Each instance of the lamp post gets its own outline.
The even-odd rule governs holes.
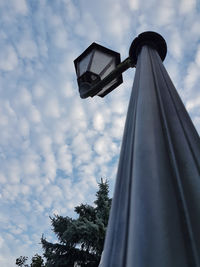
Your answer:
[[[137,66],[125,126],[114,193],[101,263],[100,267],[187,267],[200,267],[200,141],[198,134],[175,88],[172,83],[162,62],[166,56],[167,48],[165,41],[159,34],[152,32],[146,32],[139,35],[133,42],[130,48],[129,57],[125,62],[126,68],[116,64],[116,69],[120,68],[118,74],[129,66]],[[100,90],[103,82],[100,78],[97,83],[90,82],[86,90],[84,97],[98,95],[97,84],[101,85]],[[77,70],[77,60],[75,64]],[[105,89],[104,94],[108,94]]]

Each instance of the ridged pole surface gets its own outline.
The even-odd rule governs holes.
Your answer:
[[[200,139],[184,106],[165,69],[157,51],[147,46],[143,46],[138,58],[135,77],[126,120],[113,200],[102,258],[99,266],[104,267],[200,267]]]

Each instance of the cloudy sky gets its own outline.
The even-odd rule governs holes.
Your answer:
[[[43,232],[49,241],[54,241],[55,237],[51,231],[49,216],[54,214],[74,216],[73,207],[81,203],[92,203],[100,177],[108,178],[112,196],[124,124],[134,73],[132,68],[124,74],[124,83],[105,98],[80,99],[76,82],[73,60],[94,41],[121,53],[121,59],[128,57],[128,50],[132,41],[139,33],[149,30],[157,31],[165,38],[168,46],[168,53],[164,63],[199,133],[200,130],[200,7],[196,0],[100,0],[0,0],[0,189],[0,267],[15,267],[15,259],[21,255],[31,256],[37,253],[42,253],[40,239]]]

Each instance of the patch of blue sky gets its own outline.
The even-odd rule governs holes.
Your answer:
[[[112,196],[126,113],[134,75],[134,70],[128,70],[124,75],[124,83],[104,99],[97,97],[91,99],[81,100],[79,96],[73,62],[76,57],[94,41],[121,53],[122,60],[128,56],[128,50],[133,38],[142,31],[149,30],[159,31],[165,38],[168,45],[168,52],[165,64],[176,87],[188,109],[198,131],[200,131],[200,116],[199,112],[200,98],[199,88],[200,76],[200,50],[199,46],[200,38],[199,3],[192,1],[163,1],[151,0],[147,2],[135,0],[83,1],[40,1],[10,0],[0,2],[0,160],[0,197],[1,201],[0,212],[1,226],[5,226],[0,242],[0,266],[7,267],[13,266],[16,258],[22,255],[30,256],[41,250],[40,239],[42,233],[46,233],[49,240],[55,238],[50,229],[50,222],[48,216],[55,213],[74,217],[74,207],[82,203],[92,204],[100,177],[108,179]],[[10,225],[10,229],[6,229],[6,225]],[[24,232],[20,234],[20,226]]]

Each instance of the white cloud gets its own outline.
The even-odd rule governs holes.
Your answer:
[[[138,10],[139,6],[139,0],[128,0],[128,2],[130,9],[134,11],[137,10]]]
[[[56,172],[57,166],[54,154],[52,153],[50,154],[49,154],[45,156],[45,160],[42,166],[42,169],[45,175],[49,181],[49,182],[54,180],[56,176]]]
[[[190,110],[196,107],[199,107],[200,105],[200,96],[198,97],[188,101],[186,104],[187,111],[188,110]]]
[[[196,82],[199,78],[199,69],[195,63],[191,63],[188,67],[187,76],[186,74],[185,82],[185,86],[187,89],[191,89],[195,84]]]
[[[191,33],[194,38],[197,37],[197,39],[200,35],[200,23],[197,19],[197,22],[195,18],[195,21],[193,21],[192,29],[190,29],[190,35]]]
[[[112,144],[111,145],[111,140],[109,138],[101,137],[99,138],[98,138],[94,145],[94,149],[96,152],[97,153],[100,155],[108,155],[108,153],[109,149]]]
[[[15,12],[21,15],[26,15],[28,11],[28,8],[25,0],[19,0],[15,1],[17,0],[12,0],[11,2],[12,4],[13,9],[14,7]]]
[[[196,58],[195,56],[195,61],[198,67],[200,67],[200,44],[197,49]]]
[[[111,108],[112,112],[120,115],[126,114],[125,113],[127,109],[127,106],[125,106],[129,103],[125,103],[125,102],[121,100],[121,101],[118,99],[114,100],[111,104]]]
[[[77,84],[75,87],[74,83],[68,81],[66,82],[65,82],[61,88],[61,92],[63,97],[68,98],[75,96],[75,92],[77,92],[74,90],[78,88],[76,88]]]
[[[78,155],[82,154],[90,155],[90,147],[88,143],[88,140],[87,140],[85,135],[82,133],[77,134],[75,137],[74,137],[71,145],[73,150],[73,152],[76,156],[80,156]]]
[[[94,15],[90,14],[90,13],[86,11],[82,14],[82,18],[81,21],[83,22],[78,21],[78,22],[75,26],[75,33],[82,37],[87,36],[87,39],[92,41],[100,39],[100,34],[99,27],[96,23],[96,21]]]
[[[108,22],[107,29],[113,36],[118,38],[121,39],[124,31],[128,31],[130,26],[130,18],[124,11],[119,3],[118,3],[113,4],[111,11],[112,10],[108,17]],[[112,20],[112,23],[109,23],[110,20]]]
[[[59,28],[57,31],[56,30],[54,42],[57,47],[63,49],[67,47],[68,45],[68,40],[66,32],[64,28],[62,29]]]
[[[32,104],[29,108],[28,114],[27,114],[30,120],[35,123],[39,123],[41,120],[41,116],[39,110],[33,105]]]
[[[0,182],[1,184],[5,184],[6,183],[6,179],[4,175],[1,173],[0,174]]]
[[[1,126],[5,126],[8,125],[8,120],[7,116],[6,116],[2,114],[0,116],[0,124]]]
[[[37,86],[34,86],[33,91],[33,95],[36,99],[40,99],[44,97],[45,93],[45,88],[44,90],[43,86],[39,85],[35,85]]]
[[[4,199],[8,201],[11,201],[12,202],[16,200],[19,194],[20,190],[20,189],[19,185],[11,185],[7,184],[3,189],[2,194]]]
[[[174,31],[171,36],[169,44],[170,52],[177,60],[180,60],[183,55],[183,46],[182,48],[183,42],[179,32],[175,30]]]
[[[28,106],[30,106],[32,102],[32,98],[30,92],[25,88],[20,88],[18,92],[16,93],[18,94],[16,100],[17,104]]]
[[[21,185],[21,193],[25,195],[29,195],[31,190],[29,186],[25,185]],[[25,227],[26,227],[26,226],[25,225]]]
[[[51,149],[52,141],[50,137],[45,135],[40,135],[39,141],[38,139],[37,141],[39,146],[39,150],[43,153],[45,154],[49,154],[51,151]]]
[[[30,132],[30,127],[28,121],[24,118],[20,118],[18,125],[19,126],[19,130],[22,136],[24,137],[28,137]]]
[[[99,131],[103,131],[104,129],[105,124],[103,116],[101,113],[96,113],[94,116],[93,122],[94,128],[95,130]]]
[[[72,174],[72,153],[69,148],[68,146],[64,145],[60,147],[58,151],[57,164],[58,162],[58,168],[63,170],[68,174]]]
[[[15,51],[12,46],[8,45],[6,45],[3,50],[2,48],[0,51],[0,69],[4,71],[11,71],[15,69],[17,67],[18,63],[18,58],[15,52]]]
[[[68,0],[63,0],[63,1],[65,4],[65,11],[69,20],[70,21],[74,22],[75,21],[79,18],[79,12],[77,12],[77,8],[73,2]]]
[[[59,118],[61,113],[58,101],[56,100],[58,99],[51,98],[49,99],[47,99],[45,106],[44,113],[45,111],[45,115],[53,118]]]
[[[20,56],[21,57],[25,59],[31,59],[29,60],[36,58],[38,55],[37,47],[35,42],[29,38],[26,37],[26,38],[23,37],[17,45],[18,52]]]
[[[160,26],[168,25],[171,24],[172,19],[173,21],[174,11],[173,6],[169,6],[169,7],[165,5],[161,5],[161,7],[157,10],[157,14],[156,19],[158,22]]]
[[[116,116],[114,117],[113,117],[111,126],[110,127],[109,131],[112,137],[113,138],[117,138],[115,139],[121,140],[123,132],[125,121],[125,116]]]
[[[4,242],[3,238],[0,237],[0,247],[1,249]]]
[[[196,0],[188,0],[190,1],[185,0],[181,0],[180,5],[180,13],[182,14],[186,14],[190,13],[195,9],[196,5]]]
[[[39,168],[38,163],[39,159],[38,155],[37,155],[33,153],[31,154],[25,154],[23,160],[22,167],[23,165],[23,171],[25,176],[32,175],[34,176],[35,175],[38,173],[38,166]]]
[[[16,160],[10,160],[9,165],[6,166],[7,168],[8,177],[7,178],[9,179],[10,183],[17,184],[18,184],[20,180],[20,176],[21,172],[20,169],[20,165],[18,161]]]

